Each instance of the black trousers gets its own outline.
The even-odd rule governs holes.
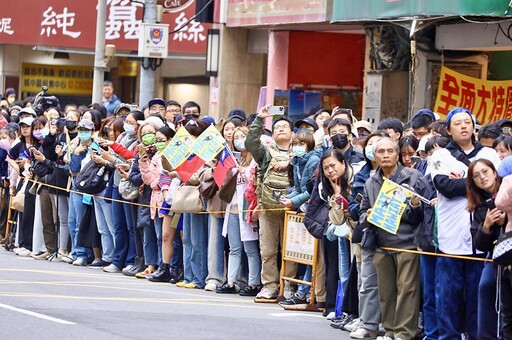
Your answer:
[[[29,194],[28,189],[25,193],[24,209],[23,214],[20,214],[19,235],[19,246],[27,249],[32,251],[32,246],[33,233],[35,217],[35,206],[36,196]]]
[[[507,268],[501,268],[501,267],[497,270],[502,270],[501,285],[501,298],[500,296],[501,304],[502,330],[503,339],[512,339],[512,271]]]
[[[324,252],[325,268],[325,276],[326,284],[325,282],[326,294],[326,305],[325,307],[326,311],[331,312],[335,311],[338,283],[339,279],[338,258],[338,240],[334,241],[329,241],[324,235],[321,241],[322,248]]]

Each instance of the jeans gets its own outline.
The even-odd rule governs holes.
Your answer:
[[[68,220],[69,197],[65,195],[61,194],[49,194],[52,200],[57,208],[60,226],[59,227],[59,251],[67,251],[69,235]]]
[[[438,293],[436,300],[437,319],[439,328],[438,332],[440,340],[451,339],[460,339],[463,332],[468,333],[466,339],[478,339],[477,335],[478,295],[478,285],[483,267],[482,262],[478,261],[456,259],[441,257],[437,259],[436,274],[436,290]],[[465,305],[465,311],[461,308]],[[467,326],[463,330],[463,324]]]
[[[224,253],[225,239],[222,234],[222,231],[224,222],[224,218],[217,218],[210,215],[208,230],[209,228],[208,239],[208,275],[206,279],[207,282],[212,281],[216,283],[219,287],[224,283],[225,277],[225,258]],[[228,280],[230,282],[235,282]]]
[[[183,237],[184,259],[184,282],[193,283],[199,288],[204,288],[208,272],[207,265],[207,250],[208,228],[208,216],[204,214],[194,214],[188,213],[183,215]]]
[[[420,255],[420,271],[423,290],[423,306],[424,330],[425,340],[434,340],[438,338],[438,329],[436,307],[436,269],[437,257],[426,255]]]
[[[44,229],[42,219],[42,213],[40,195],[35,195],[35,206],[33,222],[32,243],[32,249],[33,253],[43,252],[47,250],[44,241]]]
[[[338,264],[339,276],[342,286],[344,290],[346,289],[349,277],[350,269],[350,244],[348,239],[341,236],[338,240],[339,262]]]
[[[70,193],[70,204],[68,212],[68,223],[69,233],[71,238],[72,244],[72,254],[73,258],[80,258],[91,259],[93,255],[92,253],[92,249],[83,247],[77,244],[78,231],[80,224],[84,211],[84,206],[82,202],[83,195],[75,193]]]
[[[299,284],[299,287],[297,291],[297,295],[302,298],[305,298],[308,293],[309,293],[311,289],[310,285],[303,284]],[[305,273],[303,279],[305,281],[311,282],[312,276],[312,267],[308,265],[306,268]]]
[[[144,244],[144,257],[146,265],[161,265],[162,261],[162,218],[157,217],[155,220],[151,220],[151,224],[144,226],[144,236],[143,240]]]
[[[94,205],[95,215],[98,231],[101,235],[102,255],[102,260],[110,263],[113,261],[115,248],[114,239],[115,232],[114,227],[111,204],[104,199],[98,199],[94,198]],[[100,196],[104,196],[103,192],[98,195]]]
[[[174,248],[174,252],[170,264],[171,270],[177,273],[181,272],[183,269],[183,245],[179,229],[177,229],[173,242]],[[182,218],[180,218],[181,222]]]
[[[496,310],[496,273],[495,264],[486,261],[480,279],[478,293],[478,339],[494,339],[498,338],[497,330],[498,318],[498,314]]]
[[[135,235],[131,207],[129,204],[113,201],[112,201],[111,205],[114,224],[114,241],[115,247],[113,264],[119,268],[123,268],[128,265],[133,265],[136,253],[135,248]],[[117,186],[113,186],[112,197],[113,199],[125,201],[120,194]]]

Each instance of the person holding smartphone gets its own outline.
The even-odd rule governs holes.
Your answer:
[[[467,193],[468,204],[467,209],[473,215],[471,230],[475,238],[475,247],[479,250],[487,252],[487,258],[492,258],[492,251],[494,247],[494,240],[496,240],[505,224],[505,213],[496,208],[494,198],[499,190],[502,180],[491,161],[484,159],[480,159],[471,163],[468,168]],[[496,295],[496,282],[497,268],[492,262],[486,262],[480,278],[478,290],[478,339],[491,339],[498,338],[497,330],[498,320],[498,314],[495,309]]]

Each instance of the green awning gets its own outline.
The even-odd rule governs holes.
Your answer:
[[[503,16],[509,5],[510,0],[334,0],[332,22],[344,21],[388,19],[415,16],[467,15],[486,16]]]

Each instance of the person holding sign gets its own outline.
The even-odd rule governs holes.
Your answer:
[[[408,194],[412,192],[422,192],[421,173],[416,170],[405,167],[399,163],[399,146],[394,140],[388,137],[383,137],[373,144],[374,156],[379,168],[376,172],[365,184],[363,197],[361,202],[359,222],[364,230],[373,230],[376,234],[376,246],[404,249],[415,249],[414,238],[416,230],[423,218],[422,202],[418,196]],[[382,323],[386,331],[386,337],[398,339],[413,339],[418,330],[418,321],[420,298],[420,267],[419,256],[415,254],[377,249],[374,256],[374,261],[378,282]],[[375,217],[383,212],[381,201],[382,195],[388,195],[387,203],[394,205],[394,199],[406,197],[404,210],[398,203],[395,217],[391,208],[387,209],[382,217],[383,224],[370,223],[370,220],[376,221]],[[384,223],[393,217],[399,219],[398,229],[390,231]],[[385,183],[395,183],[393,190],[385,191],[381,190]]]

